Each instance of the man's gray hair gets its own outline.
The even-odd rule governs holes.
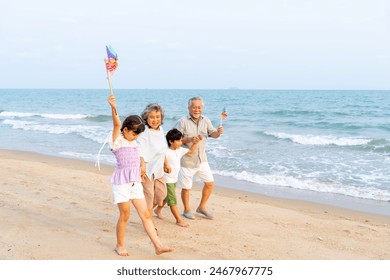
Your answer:
[[[192,102],[196,100],[200,100],[202,102],[202,106],[204,106],[204,103],[202,97],[198,96],[199,97],[194,97],[190,99],[189,98],[188,104],[188,108],[190,108],[192,104]]]

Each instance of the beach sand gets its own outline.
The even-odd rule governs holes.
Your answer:
[[[117,206],[112,203],[111,187],[109,177],[115,167],[103,166],[100,172],[91,162],[46,156],[27,152],[0,150],[0,259],[7,260],[121,260],[126,259],[149,260],[191,260],[195,259],[228,260],[369,260],[390,259],[390,216],[383,216],[301,201],[275,198],[232,190],[216,186],[208,205],[215,214],[215,220],[208,220],[198,216],[193,221],[189,221],[190,228],[182,228],[176,225],[168,207],[163,209],[164,221],[153,217],[164,244],[176,248],[174,253],[156,256],[152,246],[133,207],[126,234],[127,248],[132,255],[128,257],[120,257],[114,252],[115,240],[115,226],[118,215]],[[191,193],[191,205],[195,210],[201,194],[201,187],[197,184]],[[179,197],[178,209],[182,212],[182,205]]]

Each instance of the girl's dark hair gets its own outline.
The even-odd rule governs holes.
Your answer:
[[[126,128],[130,131],[132,131],[137,135],[141,133],[145,130],[145,125],[143,121],[140,116],[136,115],[129,115],[124,121],[121,128],[121,132],[123,132],[124,128]]]
[[[166,135],[166,139],[169,147],[170,146],[171,146],[170,140],[172,143],[173,141],[182,139],[183,135],[178,129],[174,128],[170,130],[169,130]]]
[[[161,125],[163,124],[164,116],[164,111],[162,107],[162,106],[157,103],[151,103],[149,104],[148,104],[141,114],[141,117],[144,121],[147,126],[150,127],[147,122],[148,117],[151,111],[156,111],[161,113]]]

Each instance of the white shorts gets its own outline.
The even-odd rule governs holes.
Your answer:
[[[196,176],[202,180],[202,181],[207,183],[212,182],[214,182],[214,178],[211,172],[210,166],[209,166],[208,162],[203,162],[198,166],[200,167],[193,168],[189,168],[181,167],[178,176],[178,180],[177,184],[176,184],[178,188],[187,189],[191,189],[193,184],[193,177]]]
[[[145,197],[143,191],[143,187],[141,183],[139,182],[129,182],[131,183],[117,185],[115,184],[112,185],[112,192],[115,205],[116,204],[124,202],[128,202],[129,200],[136,199],[141,199]]]

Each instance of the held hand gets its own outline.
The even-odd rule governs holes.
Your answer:
[[[164,172],[169,174],[170,172],[171,174],[172,168],[168,165],[170,164],[164,164]]]
[[[197,136],[196,136],[192,138],[192,142],[195,144],[200,143],[198,142],[202,140],[202,136],[200,135],[199,135]]]
[[[219,134],[219,135],[223,134],[224,130],[223,126],[219,126],[217,130],[217,131]]]
[[[108,99],[108,102],[112,108],[116,108],[116,102],[115,97],[114,95],[110,95]]]
[[[141,164],[141,176],[142,182],[145,182],[147,177],[146,172],[146,166],[143,164]]]
[[[143,184],[144,183],[146,182],[147,175],[145,174],[141,174],[141,178]]]

